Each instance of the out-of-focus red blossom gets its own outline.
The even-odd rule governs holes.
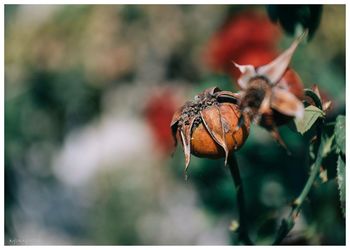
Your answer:
[[[146,102],[144,110],[144,115],[146,122],[149,126],[151,130],[152,134],[154,138],[156,148],[162,153],[166,155],[173,151],[174,145],[173,137],[169,128],[169,124],[171,123],[174,112],[181,106],[182,102],[181,97],[180,99],[175,90],[171,88],[164,88],[162,89],[156,89],[149,98]]]
[[[241,12],[231,18],[212,38],[209,42],[207,49],[204,53],[205,60],[209,67],[217,71],[222,71],[232,73],[235,78],[239,77],[239,72],[232,72],[232,60],[243,65],[245,61],[255,66],[259,66],[267,63],[277,56],[277,44],[281,35],[281,33],[277,25],[270,22],[268,17],[264,13],[250,10]]]

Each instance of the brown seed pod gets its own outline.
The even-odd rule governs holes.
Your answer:
[[[206,90],[196,96],[193,101],[186,102],[174,115],[171,124],[172,133],[175,141],[181,140],[185,155],[186,170],[190,161],[190,154],[200,157],[213,158],[218,158],[225,157],[225,163],[226,165],[228,155],[239,148],[243,145],[249,133],[250,123],[248,117],[245,116],[243,125],[237,129],[238,123],[241,113],[237,104],[240,96],[234,93],[227,91],[221,91],[217,86]]]

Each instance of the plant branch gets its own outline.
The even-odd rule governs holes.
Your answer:
[[[314,182],[320,170],[321,165],[324,152],[324,146],[325,142],[320,132],[321,130],[319,128],[319,139],[318,137],[319,145],[317,155],[315,163],[311,167],[311,172],[309,177],[302,191],[296,200],[292,203],[292,209],[287,219],[283,219],[274,242],[273,241],[273,245],[279,245],[282,241],[288,234],[292,229],[295,223],[295,220],[299,214],[302,205],[304,201],[309,193]]]
[[[233,179],[236,191],[236,198],[238,207],[239,217],[239,226],[238,230],[239,234],[239,238],[247,245],[253,245],[253,243],[249,237],[247,228],[247,224],[245,211],[245,206],[244,193],[243,186],[237,161],[235,156],[236,155],[232,154],[228,156],[228,164],[230,171],[231,175]]]

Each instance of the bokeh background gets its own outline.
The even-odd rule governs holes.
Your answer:
[[[133,245],[137,244],[218,245],[237,244],[237,234],[229,229],[232,221],[237,219],[235,193],[230,175],[222,160],[210,160],[193,157],[188,172],[188,181],[184,177],[184,158],[181,148],[174,149],[169,127],[172,114],[182,103],[207,87],[214,86],[233,91],[238,90],[235,81],[237,74],[230,62],[261,64],[266,63],[288,47],[293,38],[269,20],[265,6],[183,5],[5,5],[5,244],[80,244]],[[267,244],[273,236],[282,216],[288,215],[290,202],[299,194],[308,176],[308,141],[285,126],[280,128],[281,134],[292,153],[290,157],[262,128],[252,126],[250,137],[237,155],[245,187],[249,227],[252,237],[258,239],[260,244]],[[345,5],[326,5],[323,9],[320,25],[312,39],[299,47],[292,61],[293,68],[299,73],[306,87],[317,84],[326,98],[332,100],[333,106],[328,115],[328,120],[334,120],[337,114],[345,114]],[[340,209],[336,182],[329,171],[329,181],[323,183],[319,178],[314,186],[294,229],[283,244],[345,244],[345,221]],[[335,159],[328,159],[329,166],[335,165]]]

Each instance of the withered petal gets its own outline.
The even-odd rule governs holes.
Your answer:
[[[283,89],[277,88],[273,88],[273,92],[271,98],[271,107],[283,114],[290,116],[297,117],[295,118],[300,119],[303,117],[304,113],[304,106],[302,102],[296,97],[291,93]]]
[[[185,169],[186,171],[188,167],[190,162],[190,144],[189,146],[186,142],[186,138],[182,130],[180,130],[181,142],[182,140],[184,154],[185,156]]]
[[[225,153],[225,164],[226,166],[228,155],[228,149],[226,143],[224,129],[222,124],[222,120],[221,115],[219,108],[215,106],[211,106],[211,107],[205,109],[200,112],[201,113],[202,121],[212,138],[224,149]]]
[[[177,138],[176,136],[178,128],[177,124],[179,120],[182,113],[182,108],[178,110],[174,113],[171,123],[170,122],[170,126],[171,130],[173,139],[174,139],[175,146],[177,146]]]
[[[180,134],[183,146],[185,157],[185,170],[186,172],[190,162],[191,148],[191,133],[194,121],[195,119],[193,118],[195,117],[191,118],[190,123],[189,125],[183,125],[183,126],[180,130]]]
[[[275,59],[271,62],[265,65],[261,66],[256,69],[258,75],[262,75],[269,79],[272,85],[278,83],[281,78],[285,72],[297,47],[301,41],[307,33],[306,29],[291,45],[291,46]]]
[[[239,86],[243,89],[247,89],[250,79],[256,76],[257,76],[256,70],[255,69],[253,65],[241,65],[234,62],[233,62],[235,66],[236,67],[240,70],[241,74],[237,81]]]

